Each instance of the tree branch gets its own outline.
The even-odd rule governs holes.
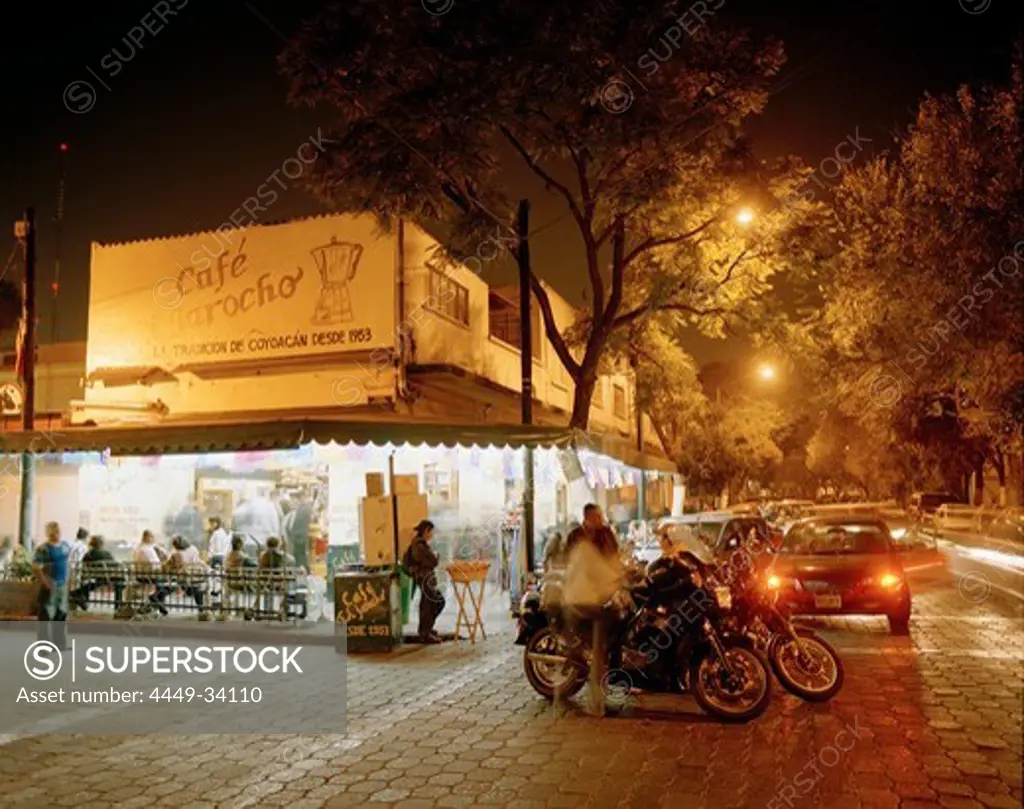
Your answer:
[[[625,258],[624,263],[624,267],[628,266],[632,260],[642,253],[659,247],[683,242],[702,232],[714,224],[719,221],[719,217],[715,216],[689,232],[670,237],[663,237],[661,238],[651,237],[645,240],[635,247]]]
[[[549,297],[546,290],[535,274],[531,273],[531,287],[540,307],[546,334],[561,362],[575,382],[581,374],[581,367],[572,356],[561,333],[559,332]]]
[[[556,189],[565,199],[573,215],[581,229],[587,232],[583,215],[575,198],[570,190],[556,179],[542,167],[510,130],[505,125],[500,125],[500,130],[513,147],[520,155],[531,170],[544,181],[547,186]]]

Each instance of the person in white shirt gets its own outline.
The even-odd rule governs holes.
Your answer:
[[[84,609],[81,599],[81,567],[83,559],[88,549],[88,530],[80,527],[77,532],[75,540],[69,543],[68,561],[69,583],[69,601],[78,608]]]
[[[164,602],[171,589],[155,575],[162,569],[162,560],[155,543],[155,538],[151,531],[145,530],[142,535],[141,541],[133,553],[133,560],[140,583],[152,585],[155,591],[149,596],[150,604],[158,609],[162,615],[168,615]]]
[[[210,532],[208,549],[210,565],[214,568],[222,568],[228,554],[231,550],[231,537],[222,525],[220,518],[212,516],[208,521],[208,528]]]

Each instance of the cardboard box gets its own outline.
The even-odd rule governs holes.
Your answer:
[[[416,525],[423,519],[428,519],[428,507],[426,494],[399,494],[397,500],[399,547],[399,553],[402,554],[411,542]]]
[[[380,473],[366,473],[366,496],[369,498],[385,496],[385,490],[384,475]]]
[[[366,565],[389,565],[394,563],[394,520],[392,506],[392,498],[388,496],[364,497],[360,503],[360,545]]]
[[[398,496],[407,495],[415,495],[419,493],[418,485],[419,481],[417,475],[396,475],[394,478],[394,491],[391,493]]]

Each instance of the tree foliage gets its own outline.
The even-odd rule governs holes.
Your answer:
[[[1024,261],[1024,152],[1021,66],[1019,60],[1007,86],[960,89],[955,95],[926,97],[894,154],[846,173],[836,192],[835,207],[842,238],[821,285],[822,305],[804,325],[793,345],[813,346],[810,358],[821,378],[822,429],[834,429],[845,439],[818,437],[814,454],[816,467],[836,462],[829,445],[845,440],[855,451],[872,446],[875,454],[861,462],[846,460],[839,468],[852,475],[851,465],[892,483],[939,478],[951,486],[980,465],[980,459],[1020,450],[1021,414],[1018,402],[1024,371],[1024,290],[1020,277]]]
[[[691,5],[673,0],[568,0],[554,4],[523,0],[460,5],[452,14],[429,16],[418,5],[394,0],[360,0],[331,4],[296,35],[280,59],[294,104],[328,105],[338,113],[324,157],[313,166],[312,184],[323,198],[344,211],[372,213],[384,223],[406,216],[438,236],[448,257],[459,259],[487,239],[515,254],[520,236],[515,227],[516,201],[555,195],[578,234],[579,254],[573,270],[587,280],[589,304],[566,335],[558,329],[542,278],[544,262],[528,269],[547,335],[575,385],[572,425],[585,428],[599,364],[617,334],[657,313],[716,334],[734,317],[747,316],[780,268],[798,262],[807,245],[800,232],[816,208],[804,204],[755,239],[732,220],[738,203],[784,196],[802,180],[802,169],[789,159],[769,165],[755,162],[740,129],[745,119],[761,110],[784,57],[779,43],[732,29],[720,17],[710,17],[638,88],[627,111],[606,108],[621,66],[637,61]]]

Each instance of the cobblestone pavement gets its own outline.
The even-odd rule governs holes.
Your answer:
[[[1023,643],[1019,614],[949,577],[936,586],[916,588],[911,638],[890,637],[883,622],[845,620],[829,624],[823,631],[842,653],[848,677],[843,691],[828,705],[808,705],[775,687],[773,704],[761,719],[744,726],[724,726],[701,715],[688,697],[644,697],[625,715],[598,720],[576,713],[556,717],[522,677],[521,654],[505,630],[484,643],[430,647],[393,658],[353,658],[347,662],[348,724],[345,736],[39,736],[7,740],[0,749],[0,805],[7,807],[157,807],[241,809],[245,807],[447,807],[502,806],[518,809],[549,807],[905,807],[1021,807]]]

